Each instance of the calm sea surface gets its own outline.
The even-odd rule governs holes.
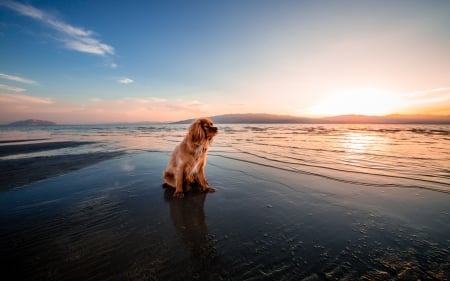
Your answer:
[[[450,193],[450,125],[363,125],[261,124],[223,124],[219,126],[220,133],[216,138],[210,150],[210,154],[302,173],[313,174],[341,181],[360,184],[376,188],[380,186],[395,186],[401,188],[420,188]],[[0,159],[5,159],[105,151],[126,151],[131,153],[141,151],[157,151],[170,152],[173,148],[185,135],[188,125],[89,125],[77,126],[66,126],[37,127],[29,128],[0,127],[0,145],[6,145],[8,140],[33,140],[24,143],[61,141],[65,140],[78,141],[96,141],[96,143],[73,148],[60,149],[28,154],[11,155]]]

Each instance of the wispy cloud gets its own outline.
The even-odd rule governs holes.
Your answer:
[[[173,102],[165,104],[165,107],[169,109],[174,111],[185,112],[191,114],[201,114],[205,113],[209,109],[210,105],[194,100],[192,101],[183,101]]]
[[[0,84],[0,90],[4,90],[10,92],[22,92],[26,91],[26,89],[18,87],[8,86],[9,85]]]
[[[405,96],[410,97],[417,97],[426,96],[443,93],[448,93],[450,92],[450,88],[444,87],[440,88],[437,88],[425,90],[413,92],[405,94]]]
[[[214,115],[208,110],[214,106],[194,100],[190,100],[168,99],[157,97],[148,96],[144,97],[129,97],[113,99],[107,99],[95,97],[79,102],[66,101],[62,99],[53,99],[41,96],[33,96],[20,93],[0,93],[0,123],[5,123],[31,117],[42,119],[55,120],[59,123],[90,123],[113,122],[168,121],[173,121],[191,118],[198,116],[205,116]]]
[[[122,78],[116,81],[119,83],[122,84],[130,84],[134,82],[134,80],[124,77],[126,78]]]
[[[0,103],[7,104],[25,104],[23,103],[30,104],[53,104],[54,102],[52,99],[44,97],[35,97],[27,95],[21,94],[12,94],[0,93]]]
[[[443,88],[437,88],[419,91],[408,93],[403,96],[407,99],[407,103],[414,104],[429,104],[434,103],[449,102],[450,100],[450,88],[446,87],[441,87]]]
[[[21,83],[28,84],[37,84],[37,82],[33,80],[17,76],[5,74],[4,73],[0,73],[0,79],[4,79]]]
[[[127,97],[116,100],[115,101],[115,102],[122,103],[128,103],[145,104],[161,104],[167,102],[168,100],[162,98],[152,97],[145,97],[141,98],[133,97]]]
[[[92,111],[101,112],[106,115],[119,114],[125,118],[132,118],[136,121],[141,120],[160,120],[158,121],[169,120],[186,119],[190,116],[204,116],[208,115],[208,110],[211,106],[207,104],[194,100],[189,101],[183,100],[166,99],[157,97],[126,97],[117,99],[107,100],[95,98],[90,100],[90,103],[85,105]],[[129,119],[126,121],[133,121]]]
[[[94,98],[91,98],[87,101],[95,103],[97,102],[101,102],[104,100],[100,98],[92,97]]]
[[[57,19],[51,15],[43,11],[32,6],[12,1],[0,1],[0,5],[10,9],[24,16],[26,16],[38,21],[46,25],[59,33],[60,37],[58,39],[63,43],[66,48],[80,52],[88,53],[101,56],[114,55],[115,52],[113,47],[100,41],[94,37],[94,32],[86,29],[68,24],[61,20]]]

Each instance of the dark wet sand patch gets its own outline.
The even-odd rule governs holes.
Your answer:
[[[83,168],[117,156],[123,154],[123,152],[96,152],[94,153],[89,153],[73,155],[65,155],[47,156],[27,158],[3,160],[0,160],[0,190],[4,190],[29,184],[36,181],[63,174]]]
[[[24,144],[4,145],[0,146],[0,157],[5,156],[19,154],[31,153],[57,149],[73,147],[92,144],[97,143],[95,142],[73,141],[61,141],[57,142],[46,142],[38,143]]]

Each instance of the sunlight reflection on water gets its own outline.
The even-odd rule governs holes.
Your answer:
[[[377,184],[380,176],[391,178],[387,182],[398,183],[408,186],[416,186],[434,189],[449,190],[450,180],[450,151],[450,125],[330,125],[294,124],[222,124],[218,126],[220,132],[211,146],[210,153],[301,172],[312,173],[341,180],[356,179],[355,175],[374,176],[369,184]],[[155,151],[170,152],[182,139],[186,133],[188,125],[82,125],[77,126],[60,126],[29,128],[0,127],[0,146],[10,145],[6,140],[42,140],[22,143],[66,141],[93,141],[93,144],[24,154],[18,154],[1,157],[5,159],[85,153],[103,151]],[[381,181],[386,182],[386,178]]]

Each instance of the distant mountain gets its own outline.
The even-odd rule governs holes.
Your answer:
[[[9,126],[50,126],[57,125],[56,123],[49,121],[33,119],[27,119],[29,120],[25,120],[14,122],[7,125]]]
[[[313,119],[308,118],[298,117],[287,115],[274,115],[261,113],[257,114],[251,113],[253,114],[228,114],[209,117],[214,123],[232,124],[233,123],[251,124],[260,123],[310,123]],[[186,119],[188,120],[183,120],[171,123],[174,124],[189,124],[196,120],[194,119]]]
[[[261,114],[228,114],[209,117],[214,123],[231,124],[272,124],[276,123],[281,124],[359,124],[357,123],[364,124],[450,124],[450,116],[413,115],[399,115],[377,116],[355,115],[344,115],[331,117],[317,118],[310,118],[287,115],[276,115],[260,113]],[[188,119],[171,123],[174,124],[189,124],[196,120],[194,119]]]

